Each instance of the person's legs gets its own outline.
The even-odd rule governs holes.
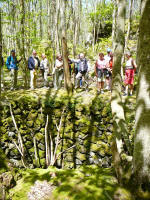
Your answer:
[[[48,85],[48,81],[47,77],[48,73],[48,70],[44,70],[44,86],[46,87]]]
[[[109,77],[106,77],[106,90],[109,90],[110,88],[110,81]]]
[[[34,86],[34,88],[36,88],[37,76],[37,71],[34,71],[33,75],[34,74],[33,82]]]
[[[15,89],[14,88],[14,69],[10,69],[10,73],[11,81],[11,90]]]
[[[2,66],[1,71],[1,86],[3,89],[4,85],[4,70]]]
[[[14,86],[12,87],[16,88],[17,86],[17,82],[18,70],[14,70]]]
[[[125,91],[124,96],[128,95],[128,88],[129,88],[128,84],[125,84]]]
[[[34,82],[33,84],[34,80],[34,71],[32,70],[30,70],[30,88],[33,89],[34,89]]]
[[[54,89],[57,90],[58,88],[58,70],[55,70],[54,77]]]
[[[79,71],[78,74],[76,76],[76,87],[79,87],[80,85],[80,80],[82,79],[82,75]]]
[[[134,87],[133,84],[130,84],[130,95],[133,95],[133,91]]]
[[[64,76],[63,75],[63,70],[61,70],[59,71],[58,80],[58,88],[60,89],[62,86],[62,81]]]

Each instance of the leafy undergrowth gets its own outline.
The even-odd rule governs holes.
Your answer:
[[[96,166],[85,166],[75,170],[71,169],[61,170],[54,168],[49,167],[48,169],[28,169],[21,172],[23,176],[17,183],[17,184],[14,188],[10,190],[10,195],[12,200],[28,200],[28,194],[31,190],[31,186],[33,186],[36,181],[46,181],[56,186],[55,187],[49,200],[105,200],[118,199],[131,200],[130,193],[126,190],[118,186],[117,181],[113,173],[112,169],[108,169],[100,168]],[[123,195],[122,197],[116,196],[118,195]],[[117,193],[121,190],[121,192]]]

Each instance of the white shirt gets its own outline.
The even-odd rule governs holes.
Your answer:
[[[42,68],[45,70],[48,70],[49,64],[48,59],[46,57],[45,59],[41,61],[40,66]]]
[[[57,58],[55,64],[56,69],[62,69],[63,67],[63,61],[59,61]],[[61,68],[61,66],[62,66],[62,67]]]
[[[112,58],[108,55],[105,55],[104,58],[105,59],[108,64],[109,62],[111,59]]]

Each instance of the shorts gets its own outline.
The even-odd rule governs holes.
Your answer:
[[[98,82],[103,82],[104,80],[104,71],[100,69],[97,69]]]
[[[133,86],[134,80],[134,73],[135,73],[134,69],[126,69],[125,72],[125,78],[124,83],[127,85],[131,85],[132,84]]]

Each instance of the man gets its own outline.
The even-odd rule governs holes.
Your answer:
[[[88,87],[88,79],[87,81],[88,77],[88,72],[87,74],[88,70],[88,63],[86,58],[85,57],[84,53],[80,53],[79,55],[79,59],[77,60],[72,60],[72,62],[76,63],[78,66],[78,72],[76,76],[76,88],[80,86],[81,87],[83,86],[81,85],[80,84],[82,79],[82,85],[83,83],[87,85],[85,86]]]
[[[40,66],[40,61],[38,57],[37,58],[37,54],[35,50],[33,50],[32,55],[33,56],[29,57],[28,62],[28,67],[30,71],[30,89],[35,89],[36,87],[37,72],[37,71]]]
[[[47,78],[49,70],[49,64],[48,59],[47,59],[45,54],[43,53],[41,57],[42,57],[42,60],[40,64],[40,69],[42,70],[42,74],[44,81],[44,87],[46,88],[48,85],[48,79]]]
[[[11,82],[11,90],[12,90],[16,89],[17,85],[17,81],[18,69],[18,63],[22,60],[20,59],[19,61],[17,60],[15,50],[12,50],[11,53],[11,55],[7,58],[6,65],[9,70],[10,70]]]

